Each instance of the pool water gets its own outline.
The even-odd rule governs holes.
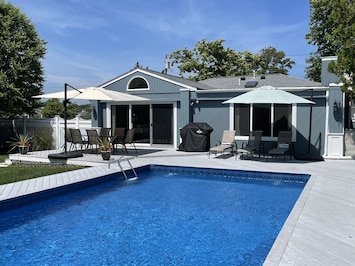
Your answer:
[[[262,265],[272,245],[306,182],[295,182],[285,181],[281,178],[274,179],[256,178],[239,178],[197,170],[191,171],[162,168],[139,171],[139,180],[127,183],[121,178],[116,178],[102,184],[69,193],[19,208],[0,212],[0,265],[227,265]],[[259,177],[254,172],[253,177]]]

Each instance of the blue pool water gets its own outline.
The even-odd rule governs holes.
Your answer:
[[[0,212],[0,265],[262,265],[276,237],[307,181],[307,176],[293,176],[240,171],[223,171],[152,166],[139,172],[139,180],[127,183],[121,178],[112,178],[98,185],[81,189],[75,188],[76,192],[66,193],[25,206]]]

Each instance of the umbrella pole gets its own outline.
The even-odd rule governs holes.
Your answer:
[[[67,87],[69,87],[79,92],[79,94],[82,93],[82,92],[66,83],[64,85],[64,103],[63,101],[64,109],[64,139],[65,137],[64,144],[64,149],[65,155],[67,152],[67,106],[68,102],[67,93]]]

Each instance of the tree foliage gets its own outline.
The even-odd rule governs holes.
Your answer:
[[[52,118],[57,115],[63,117],[64,110],[64,106],[63,105],[58,99],[54,98],[55,99],[50,99],[45,102],[44,105],[42,112],[42,116],[45,118]]]
[[[350,96],[354,96],[354,92],[348,88],[353,88],[354,84],[355,59],[355,6],[352,0],[339,0],[335,1],[323,0],[310,0],[310,6],[311,10],[310,17],[310,32],[306,36],[309,44],[317,45],[317,51],[311,54],[310,58],[305,61],[311,65],[306,68],[306,74],[309,79],[316,81],[320,81],[321,75],[321,57],[328,56],[338,56],[337,62],[329,64],[329,71],[340,77],[340,81],[344,83],[343,90]]]
[[[180,76],[188,75],[188,78],[197,81],[215,77],[224,76],[248,75],[254,72],[258,73],[281,73],[286,74],[295,62],[285,57],[285,53],[272,47],[262,49],[259,54],[253,54],[249,51],[237,52],[230,48],[225,48],[223,45],[224,40],[220,39],[213,41],[207,41],[204,39],[195,44],[194,48],[190,50],[186,47],[181,50],[177,50],[170,54],[170,58],[172,61],[172,65],[177,64],[180,72]]]
[[[63,118],[64,118],[64,104],[57,99],[55,97],[54,99],[50,99],[45,102],[44,102],[43,106],[42,115],[45,118],[52,118],[57,115],[58,115]],[[75,116],[79,115],[84,119],[91,119],[91,104],[79,105],[70,101],[68,101],[67,108],[67,118],[70,119],[74,118]]]
[[[260,60],[258,72],[261,73],[275,73],[288,74],[288,70],[286,69],[291,69],[295,63],[296,62],[288,58],[285,58],[286,54],[282,51],[277,51],[276,48],[270,47],[266,48],[265,48],[260,51]]]
[[[45,47],[46,43],[44,40],[40,39],[34,27],[26,16],[20,12],[20,10],[9,3],[0,0],[0,100],[2,104],[0,106],[0,118],[10,118],[25,114],[33,114],[40,105],[39,101],[32,98],[35,95],[40,94],[42,89],[44,80],[43,74],[43,69],[41,59],[43,59],[46,51]]]

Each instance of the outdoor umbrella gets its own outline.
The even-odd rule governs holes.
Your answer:
[[[101,87],[87,87],[89,88],[77,89],[67,90],[67,96],[65,95],[65,91],[53,93],[38,95],[32,97],[35,98],[52,98],[65,99],[65,98],[69,99],[90,100],[113,101],[125,102],[136,101],[145,101],[149,99],[138,96],[106,89]]]
[[[310,152],[311,133],[312,119],[312,104],[315,104],[315,102],[308,100],[296,95],[274,87],[272,86],[262,86],[264,87],[257,88],[223,102],[224,104],[228,103],[230,104],[234,103],[247,104],[255,104],[259,103],[272,104],[311,104],[310,110],[310,114],[308,144],[308,156]]]
[[[68,84],[64,84],[64,91],[60,92],[38,95],[32,97],[35,98],[59,98],[64,99],[64,117],[65,133],[64,131],[65,136],[64,147],[65,148],[64,157],[68,156],[67,153],[67,146],[66,142],[67,136],[66,137],[67,131],[67,107],[68,99],[93,100],[107,101],[124,102],[130,102],[134,101],[136,102],[149,100],[149,99],[142,97],[121,92],[110,90],[100,87],[90,87],[81,89],[77,89],[73,87]],[[72,88],[72,90],[67,90],[68,87]]]
[[[224,103],[238,103],[251,104],[258,103],[279,104],[299,104],[303,103],[314,104],[314,102],[303,98],[296,95],[274,87],[272,86],[264,86],[259,88],[258,88],[242,94],[223,102]]]

